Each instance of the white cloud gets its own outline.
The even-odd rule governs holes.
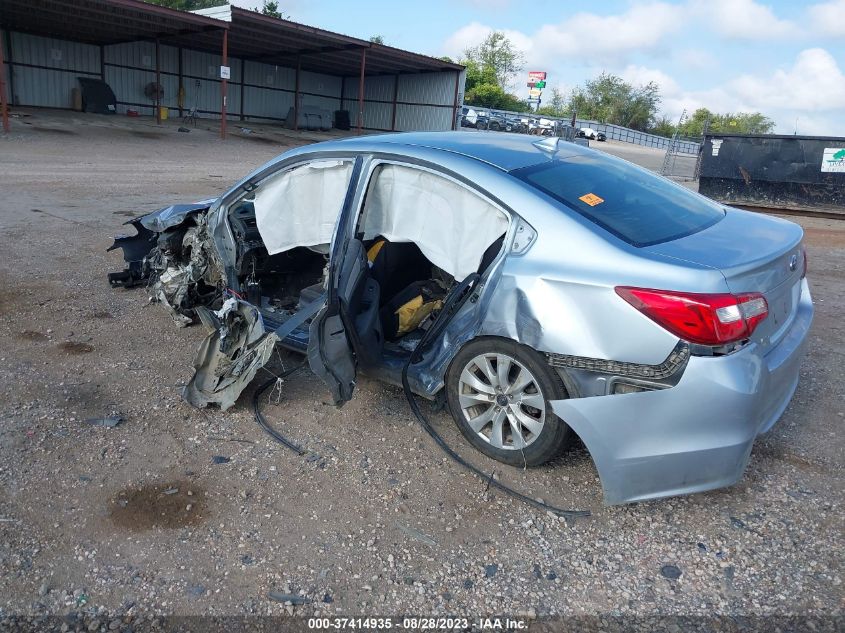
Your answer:
[[[845,136],[845,71],[829,51],[818,47],[800,51],[792,63],[767,74],[744,74],[725,81],[722,85],[707,89],[687,90],[681,88],[675,79],[661,70],[637,65],[629,65],[618,73],[629,83],[642,84],[654,81],[661,86],[661,111],[673,121],[677,120],[684,108],[689,114],[703,107],[715,112],[761,112],[776,122],[776,132],[793,133],[797,118],[799,134]]]
[[[646,85],[651,82],[656,83],[660,88],[661,95],[665,98],[675,96],[681,93],[681,89],[675,80],[661,70],[653,69],[642,66],[629,65],[619,74],[623,79],[634,86]]]
[[[845,76],[834,58],[827,50],[819,47],[800,51],[793,66],[787,69],[779,69],[770,77],[763,77],[743,75],[729,83],[729,89],[746,102],[763,111],[769,108],[778,108],[814,111],[824,111],[841,110],[845,118]]]
[[[455,58],[460,58],[466,49],[480,44],[494,29],[490,26],[475,21],[461,28],[446,40],[442,48],[445,54]],[[518,31],[505,29],[496,29],[503,32],[506,36],[517,49],[526,54],[532,47],[531,38]]]
[[[629,54],[651,50],[657,47],[665,36],[680,26],[683,20],[684,12],[681,7],[661,2],[633,5],[627,12],[616,15],[601,16],[593,13],[583,12],[570,16],[562,23],[542,25],[532,36],[512,29],[503,31],[515,46],[524,52],[529,65],[538,67],[552,63],[557,58],[573,62],[607,63],[624,60]],[[489,26],[475,21],[457,30],[444,44],[446,55],[459,56],[466,48],[479,44],[493,29]]]
[[[718,61],[714,55],[707,51],[699,49],[683,49],[675,52],[674,57],[680,65],[689,70],[696,71],[715,68],[714,67],[718,66]]]
[[[684,13],[681,7],[660,1],[634,5],[623,14],[602,16],[592,13],[583,12],[570,16],[562,23],[541,26],[532,38],[536,49],[548,55],[570,60],[588,61],[594,63],[604,63],[624,60],[630,53],[651,51],[659,46],[664,37],[680,27],[684,19]]]
[[[810,6],[809,13],[812,27],[814,31],[831,36],[845,36],[845,0],[831,0],[831,1]]]
[[[758,3],[753,0],[692,0],[689,5],[690,15],[696,22],[711,26],[720,35],[728,39],[747,40],[770,40],[797,35],[800,31],[795,23],[776,17],[769,7]]]

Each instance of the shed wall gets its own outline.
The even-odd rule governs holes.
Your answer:
[[[10,103],[15,105],[72,108],[72,89],[78,87],[77,76],[102,77],[114,91],[118,102],[117,114],[125,114],[129,107],[146,116],[154,115],[154,103],[145,95],[144,88],[156,78],[156,47],[154,42],[145,41],[99,46],[13,32],[8,34]],[[368,130],[443,130],[452,128],[455,98],[455,71],[365,77],[364,126]],[[163,44],[159,46],[160,82],[164,91],[161,104],[171,109],[171,117],[196,107],[198,117],[220,118],[221,107],[219,69],[223,60],[220,55]],[[228,82],[228,119],[284,122],[293,106],[296,87],[296,69],[230,57],[231,78]],[[348,109],[353,128],[358,122],[358,79],[303,71],[299,75],[300,106],[331,110]],[[458,105],[462,104],[465,72],[458,74]],[[180,78],[183,94],[180,100]]]

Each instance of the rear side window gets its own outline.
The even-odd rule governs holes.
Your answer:
[[[580,214],[633,246],[641,247],[669,241],[693,234],[714,224],[724,217],[724,210],[717,204],[645,170],[622,161],[603,157],[576,156],[517,170],[511,174],[565,204]]]

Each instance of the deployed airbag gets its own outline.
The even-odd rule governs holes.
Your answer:
[[[414,242],[433,264],[450,274],[458,281],[477,271],[485,250],[508,230],[508,220],[504,213],[478,195],[455,182],[423,170],[389,164],[380,166],[368,193],[364,216],[365,239],[373,239],[380,235],[393,242]]]
[[[296,247],[310,247],[330,243],[336,222],[341,210],[351,177],[352,162],[332,160],[314,162],[285,171],[261,184],[256,191],[254,205],[257,228],[270,255],[287,251]]]

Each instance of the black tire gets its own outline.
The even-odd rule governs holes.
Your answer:
[[[507,339],[484,337],[472,341],[463,347],[453,360],[447,373],[445,388],[449,410],[465,438],[476,448],[489,457],[513,466],[539,466],[559,455],[574,435],[568,425],[553,413],[549,400],[568,399],[568,394],[558,374],[542,358],[535,350]],[[506,433],[510,433],[511,447],[498,448],[492,444],[492,439],[485,439],[488,430],[486,426],[478,431],[473,430],[466,417],[477,411],[484,413],[489,410],[487,402],[478,404],[477,408],[465,409],[461,404],[461,393],[472,399],[482,392],[474,393],[461,378],[464,370],[473,365],[475,359],[485,355],[503,355],[516,362],[516,366],[509,364],[511,375],[526,369],[534,380],[528,387],[532,395],[541,395],[545,406],[541,430],[530,438],[526,446],[520,447],[510,423],[510,415],[504,420],[502,436],[507,440]],[[536,415],[539,410],[520,405],[522,414]],[[492,437],[494,424],[491,420],[489,431]],[[483,374],[475,373],[476,377]]]
[[[489,126],[489,129],[493,131],[498,131],[501,129],[500,124],[496,122],[492,122]]]

